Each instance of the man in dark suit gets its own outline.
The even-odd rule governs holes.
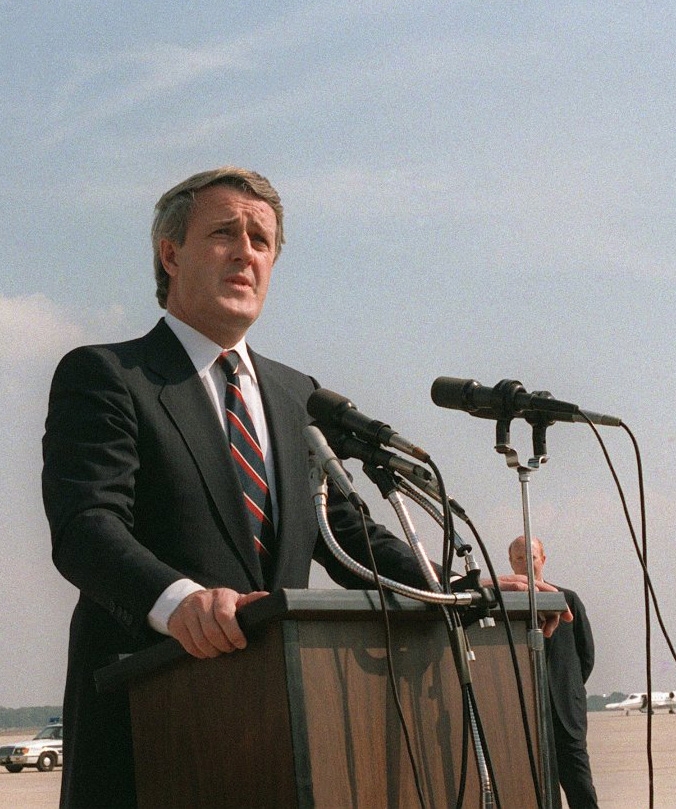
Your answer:
[[[598,807],[587,748],[587,709],[585,684],[591,674],[594,663],[594,645],[591,627],[582,601],[574,591],[559,587],[573,616],[573,621],[568,623],[561,622],[551,637],[545,639],[545,649],[558,773],[570,809],[594,809]],[[509,545],[509,560],[514,573],[525,575],[527,571],[526,540],[520,535]],[[534,577],[536,582],[544,582],[543,570],[546,559],[543,545],[539,539],[533,538],[531,545]]]
[[[123,343],[78,348],[63,359],[54,374],[44,440],[43,498],[51,530],[54,564],[81,592],[71,623],[68,669],[64,705],[64,764],[61,804],[63,808],[133,807],[136,803],[128,701],[125,694],[97,694],[93,674],[119,654],[136,651],[171,635],[191,654],[202,659],[245,648],[247,642],[235,617],[237,609],[275,589],[307,587],[312,559],[321,563],[336,582],[345,587],[365,587],[364,582],[338,564],[322,540],[309,490],[309,452],[301,432],[308,422],[306,401],[317,385],[311,377],[254,353],[244,338],[263,308],[272,269],[283,242],[283,211],[278,195],[266,179],[253,172],[227,167],[195,175],[164,194],[157,204],[152,233],[158,302],[168,313],[146,336]],[[369,540],[380,574],[409,584],[425,586],[414,555],[407,545],[367,518]],[[336,539],[361,565],[370,566],[359,513],[332,489],[329,498],[330,521]],[[238,417],[225,402],[234,389],[251,425],[245,428],[257,467],[253,475],[265,502],[258,506],[240,475],[243,465],[229,441],[229,425]],[[236,383],[220,363],[223,351],[236,352]],[[249,516],[255,512],[267,526],[257,533]]]
[[[309,454],[301,431],[308,422],[306,402],[316,385],[310,377],[254,353],[243,337],[262,309],[274,263],[283,243],[282,208],[277,194],[264,177],[241,169],[226,168],[194,176],[165,194],[158,203],[153,231],[158,300],[168,313],[148,335],[122,344],[78,348],[62,360],[53,379],[44,443],[43,491],[57,569],[82,592],[72,618],[64,712],[65,741],[62,807],[135,806],[135,795],[128,707],[125,695],[97,695],[92,674],[119,653],[132,652],[172,634],[194,656],[204,658],[246,647],[246,640],[236,620],[236,609],[274,589],[307,587],[311,561],[317,559],[337,582],[348,587],[366,586],[337,563],[320,538],[308,484]],[[224,392],[228,381],[218,361],[223,348],[238,350],[240,388],[252,416],[267,474],[275,539],[265,560],[256,551],[242,487],[227,438]],[[382,527],[368,521],[371,542],[382,574],[422,586],[424,582],[409,548]],[[359,519],[347,501],[332,493],[330,500],[331,523],[338,541],[363,564],[369,565]]]

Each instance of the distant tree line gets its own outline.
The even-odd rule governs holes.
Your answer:
[[[58,706],[40,706],[38,707],[24,707],[15,709],[0,707],[0,730],[8,730],[16,728],[37,728],[46,725],[52,719],[62,717],[62,708]],[[620,692],[614,692],[608,695],[588,695],[587,700],[587,711],[603,711],[607,703],[620,702],[628,696]]]
[[[37,707],[8,708],[0,707],[0,729],[5,730],[10,730],[16,728],[36,728],[41,727],[49,723],[49,721],[56,718],[60,719],[62,715],[62,710],[61,706],[41,706]]]

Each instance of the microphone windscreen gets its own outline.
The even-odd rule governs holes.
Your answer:
[[[349,400],[339,394],[324,388],[319,388],[312,393],[309,398],[307,404],[307,411],[310,416],[320,422],[329,422],[333,421],[336,414],[347,407],[351,406]]]
[[[432,383],[431,396],[433,403],[440,407],[452,409],[464,409],[465,398],[464,393],[465,386],[473,380],[448,377],[439,377]]]

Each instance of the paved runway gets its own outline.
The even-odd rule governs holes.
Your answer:
[[[601,809],[646,809],[649,805],[649,791],[646,749],[646,717],[638,714],[627,717],[620,713],[589,713],[589,745],[593,771]],[[0,767],[0,809],[57,809],[61,777],[61,772],[43,773],[28,769],[18,774],[11,774]],[[660,714],[653,716],[653,753],[655,800],[655,809],[674,809],[676,805],[676,715]],[[20,733],[14,735],[14,739],[26,737]],[[503,809],[518,809],[518,807],[503,807]]]
[[[601,809],[646,809],[649,805],[649,788],[646,743],[646,725],[647,717],[641,714],[624,715],[618,712],[594,712],[589,715],[589,727],[588,740],[593,774]],[[658,713],[653,716],[653,739],[652,746],[655,798],[654,809],[674,809],[676,805],[676,715]]]

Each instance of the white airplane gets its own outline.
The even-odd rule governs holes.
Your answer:
[[[624,711],[625,715],[629,715],[630,711],[637,710],[645,713],[647,711],[648,695],[645,692],[641,693],[632,693],[627,698],[620,702],[605,705],[606,710],[615,710]],[[672,714],[676,713],[676,692],[672,691],[668,692],[662,692],[652,691],[651,707],[653,712],[656,710],[667,710]]]

